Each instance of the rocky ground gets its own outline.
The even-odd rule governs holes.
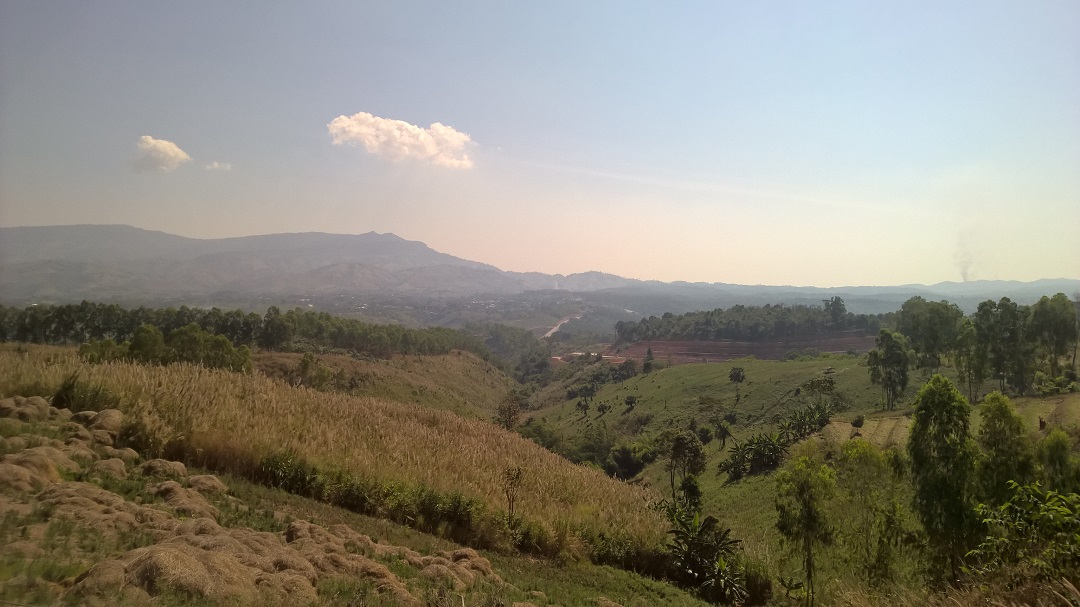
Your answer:
[[[409,548],[379,543],[343,524],[325,527],[276,512],[258,512],[230,494],[230,488],[215,475],[190,473],[182,462],[147,459],[117,443],[125,418],[119,410],[73,412],[52,407],[43,397],[15,397],[0,401],[0,599],[35,604],[148,605],[198,604],[207,605],[490,605],[541,606],[551,604],[542,593],[532,593],[532,602],[511,602],[499,597],[523,594],[503,581],[487,559],[467,547],[424,555]]]

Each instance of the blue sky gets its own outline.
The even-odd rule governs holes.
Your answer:
[[[820,286],[1080,276],[1080,3],[1057,2],[504,3],[122,3],[0,2],[0,226],[119,222],[199,238],[293,231],[392,232],[452,254],[510,269],[565,273],[597,269],[637,278]]]

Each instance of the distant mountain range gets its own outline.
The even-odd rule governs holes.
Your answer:
[[[458,298],[479,296],[514,296],[535,291],[559,291],[588,294],[587,300],[646,313],[678,312],[736,304],[795,303],[821,304],[819,300],[837,295],[843,297],[853,312],[893,311],[911,295],[954,301],[967,310],[986,298],[1011,297],[1026,304],[1044,294],[1080,292],[1080,280],[942,282],[934,285],[872,286],[828,288],[643,281],[597,272],[562,275],[512,272],[438,252],[420,242],[406,240],[393,234],[359,234],[293,233],[218,239],[194,239],[122,225],[78,225],[0,228],[0,303],[13,304],[77,302],[83,299],[148,304],[186,299],[231,302],[279,297],[358,295],[428,298]]]
[[[195,239],[121,225],[60,226],[0,228],[0,299],[9,302],[130,299],[156,300],[210,293],[243,293],[261,295],[368,293],[431,297],[459,297],[477,294],[502,295],[540,289],[587,291],[631,284],[635,281],[593,271],[569,276],[510,272],[436,251],[421,242],[405,240],[393,234],[359,234],[293,233],[218,239]]]

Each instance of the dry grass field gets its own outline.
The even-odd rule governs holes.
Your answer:
[[[388,359],[366,359],[337,354],[315,355],[316,363],[332,374],[340,373],[351,385],[349,392],[357,396],[365,396],[447,410],[464,416],[490,418],[515,384],[512,378],[475,355],[467,352],[457,351],[450,354],[425,356],[398,355]],[[303,355],[294,353],[258,352],[253,357],[254,369],[272,378],[286,378],[296,373]]]
[[[444,493],[458,492],[482,500],[490,512],[505,509],[507,503],[501,478],[506,467],[519,466],[526,468],[517,508],[524,518],[541,524],[550,534],[562,538],[563,547],[570,555],[589,552],[584,539],[602,534],[642,548],[663,544],[666,528],[658,514],[646,506],[657,497],[653,492],[608,478],[600,472],[573,464],[531,442],[489,423],[430,408],[375,399],[320,392],[291,386],[259,375],[243,375],[186,365],[158,367],[124,363],[84,365],[70,349],[6,346],[0,350],[0,393],[48,393],[77,371],[82,382],[102,386],[120,398],[120,408],[140,425],[138,430],[152,448],[179,450],[192,462],[215,470],[245,473],[265,456],[285,452],[297,454],[321,470],[341,470],[363,479],[383,483],[425,487]]]

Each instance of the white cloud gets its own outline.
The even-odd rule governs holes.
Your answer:
[[[361,143],[369,153],[395,160],[412,158],[430,161],[437,165],[451,168],[466,169],[473,167],[473,162],[465,152],[466,145],[471,142],[470,136],[440,123],[435,123],[426,129],[398,120],[377,117],[369,113],[362,112],[349,116],[339,116],[327,125],[334,145]]]
[[[232,167],[230,163],[225,163],[214,161],[210,163],[205,165],[204,169],[211,171],[222,171],[226,172],[232,170]]]
[[[182,164],[190,161],[191,157],[171,141],[155,139],[149,135],[140,136],[137,146],[139,151],[139,156],[136,162],[136,167],[145,170],[173,171]]]

